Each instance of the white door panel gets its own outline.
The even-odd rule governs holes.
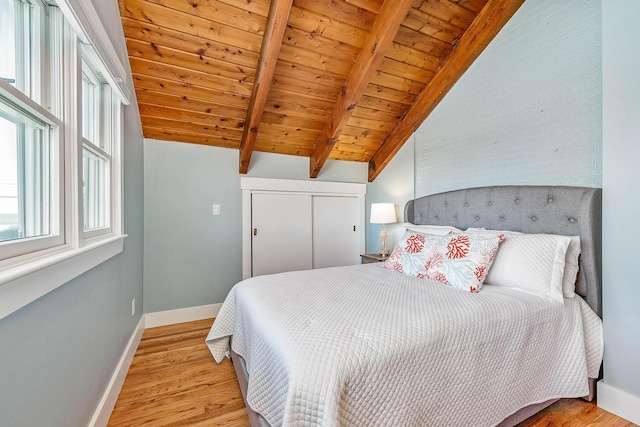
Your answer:
[[[358,199],[354,197],[324,196],[313,196],[313,268],[318,268],[359,264],[358,238],[361,231],[357,229],[358,219]]]
[[[252,270],[253,276],[312,268],[312,229],[311,195],[253,193],[252,198]]]

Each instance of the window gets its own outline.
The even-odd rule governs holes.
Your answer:
[[[41,26],[44,15],[44,6],[36,1],[0,0],[0,41],[3,60],[0,64],[0,261],[9,258],[61,244],[64,240],[64,225],[60,214],[62,169],[59,164],[62,141],[60,137],[60,123],[42,104],[50,99],[41,87],[40,70],[44,49],[40,37],[44,35]]]
[[[87,61],[83,61],[82,68],[82,177],[83,185],[82,189],[83,209],[83,232],[90,232],[87,236],[105,233],[110,231],[111,219],[111,178],[112,160],[111,149],[114,144],[112,140],[117,134],[117,120],[113,120],[119,112],[120,101],[113,102],[114,97],[110,86],[103,81]]]
[[[0,319],[121,251],[123,246],[122,221],[121,135],[122,103],[128,103],[129,90],[124,80],[124,69],[104,27],[91,2],[82,2],[81,11],[76,0],[0,0]]]

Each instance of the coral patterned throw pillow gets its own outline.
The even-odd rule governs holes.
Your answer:
[[[427,260],[433,253],[433,248],[425,247],[425,243],[429,235],[409,230],[403,236],[389,257],[384,264],[384,268],[396,270],[407,275],[414,276],[418,276],[424,272],[424,266]]]
[[[426,236],[424,243],[426,247],[431,247],[431,256],[426,259],[423,271],[417,274],[417,276],[439,281],[452,287],[470,292],[478,292],[481,287],[498,250],[498,246],[504,239],[503,235],[485,235],[460,233],[441,236]]]

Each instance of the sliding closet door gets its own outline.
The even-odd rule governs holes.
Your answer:
[[[313,268],[318,268],[358,264],[360,262],[358,246],[359,230],[357,226],[359,222],[358,215],[358,199],[354,197],[324,196],[313,196]]]
[[[311,199],[311,195],[252,193],[252,276],[297,270],[312,269],[312,252]]]

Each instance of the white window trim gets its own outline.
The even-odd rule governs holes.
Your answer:
[[[64,284],[121,252],[127,235],[120,235],[101,240],[78,248],[63,250],[53,255],[45,256],[0,272],[0,320]]]
[[[108,34],[101,21],[97,12],[90,1],[74,0],[58,0],[57,5],[70,23],[78,36],[85,45],[90,48],[89,52],[95,60],[96,64],[108,82],[113,88],[124,105],[130,105],[130,91],[126,81],[126,71],[115,49],[109,39]]]
[[[123,122],[123,108],[119,109],[115,131],[119,135],[121,143],[113,145],[111,185],[114,190],[111,209],[112,219],[111,232],[94,237],[83,235],[81,196],[81,169],[78,163],[81,159],[81,133],[79,116],[80,91],[76,84],[63,89],[57,89],[52,97],[63,96],[76,102],[65,102],[64,111],[60,111],[54,103],[47,103],[52,115],[66,114],[76,118],[60,125],[60,133],[64,135],[64,150],[60,156],[60,161],[65,163],[64,172],[64,195],[60,200],[60,205],[66,206],[64,235],[66,244],[13,258],[7,263],[0,264],[0,320],[123,251],[124,241],[127,235],[123,233],[123,170],[122,166]],[[121,63],[92,4],[88,2],[82,2],[81,13],[83,24],[78,23],[78,16],[72,8],[81,5],[77,1],[61,0],[59,4],[60,10],[51,10],[53,15],[64,15],[68,23],[61,25],[53,20],[50,31],[57,35],[65,33],[63,52],[51,51],[51,63],[61,61],[66,75],[75,73],[74,82],[82,75],[76,75],[80,69],[80,49],[73,49],[73,55],[67,55],[70,46],[77,44],[77,39],[72,40],[67,35],[71,27],[76,30],[82,28],[81,40],[86,43],[88,32],[84,30],[89,27],[91,45],[85,46],[93,57],[100,61],[101,71],[123,104],[129,105],[129,92]],[[56,77],[57,71],[55,67],[52,76]]]

